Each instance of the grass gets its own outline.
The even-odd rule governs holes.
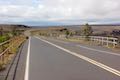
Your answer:
[[[1,43],[7,40],[7,37],[5,36],[0,36],[0,43]]]
[[[0,36],[0,43],[1,43],[9,39],[10,39],[11,36],[10,33],[6,33],[6,34]]]
[[[0,71],[1,71],[5,69],[5,67],[4,63],[0,61]]]
[[[91,41],[88,41],[77,39],[70,38],[66,39],[68,38],[63,38],[62,40],[70,41],[79,43],[86,44],[91,44]]]
[[[67,38],[69,39],[64,38],[62,39],[60,40],[62,40],[75,42],[88,45],[93,45],[106,47],[112,50],[113,51],[120,51],[120,45],[117,45],[114,49],[113,46],[114,45],[110,44],[108,45],[110,46],[102,45],[101,44],[97,42],[93,42],[84,40],[75,39]]]
[[[8,48],[8,49],[9,51],[8,53],[7,50],[5,54],[4,57],[4,61],[0,61],[0,71],[4,70],[7,66],[7,64],[11,61],[13,57],[17,52],[19,48],[19,47],[24,41],[25,39],[26,41],[26,37],[24,36],[18,36],[17,38],[13,38],[13,39],[14,40],[7,45],[11,44],[13,45],[9,47],[9,49],[7,46],[6,49]],[[7,54],[6,55],[6,53],[7,53]]]
[[[4,33],[4,34],[0,36],[0,43],[1,43],[13,37],[14,36],[16,35],[12,33],[14,32],[8,32]],[[18,33],[17,32],[17,34],[18,34]]]

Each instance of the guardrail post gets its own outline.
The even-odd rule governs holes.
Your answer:
[[[116,46],[116,41],[117,40],[113,39],[113,48],[117,47]]]
[[[102,36],[102,42],[101,40],[103,46],[104,44],[104,38]]]
[[[92,42],[92,37],[90,37],[90,41]]]
[[[118,43],[117,40],[119,39],[111,37],[107,37],[95,36],[91,36],[89,37],[91,42],[96,43],[107,46],[108,48],[111,44],[114,49]],[[85,36],[78,36],[80,37],[76,36],[78,37],[73,37],[77,39],[79,38],[81,40],[85,40]]]
[[[107,43],[107,47],[109,47],[109,43],[108,42],[109,42],[109,38],[107,37],[106,43]]]

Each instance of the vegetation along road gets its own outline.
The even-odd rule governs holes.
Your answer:
[[[79,43],[76,41],[69,41],[73,39],[76,36],[78,36],[78,32],[77,34],[71,30],[64,28],[57,29],[57,30],[53,28],[52,30],[46,29],[30,29],[25,31],[22,31],[21,36],[21,38],[19,37],[16,38],[16,43],[21,42],[19,43],[21,46],[16,45],[19,47],[15,53],[11,60],[9,61],[8,66],[5,70],[0,72],[0,80],[120,80],[120,63],[119,65],[120,57],[120,52],[118,51],[114,51],[105,47],[104,47],[96,45],[83,44],[88,41],[89,43],[89,36],[93,35],[93,31],[91,27],[90,28],[88,24],[85,25],[87,26],[82,29],[82,34],[84,34],[85,38],[85,39],[84,43]],[[6,78],[4,75],[6,75],[6,70],[10,71]],[[9,67],[10,64],[12,64],[11,69]],[[6,55],[9,51],[9,49],[7,53],[6,51]],[[20,36],[19,33],[18,36]],[[21,43],[25,42],[24,43],[24,44]],[[27,38],[25,37],[28,36]],[[10,37],[13,38],[15,37]],[[2,56],[1,59],[2,61]]]

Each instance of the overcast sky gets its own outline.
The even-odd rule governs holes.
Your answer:
[[[36,22],[44,22],[53,23],[58,24],[56,23],[67,24],[73,24],[88,23],[86,22],[93,23],[119,23],[120,21],[120,0],[0,0],[0,23],[19,23]]]

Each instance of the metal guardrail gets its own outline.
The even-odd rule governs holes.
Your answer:
[[[118,38],[108,37],[94,36],[90,36],[88,37],[90,41],[95,42],[102,45],[106,45],[107,47],[112,46],[113,48],[117,47],[115,46],[119,44]],[[81,40],[82,38],[82,40],[86,38],[85,36],[73,36],[73,38],[76,38]]]

